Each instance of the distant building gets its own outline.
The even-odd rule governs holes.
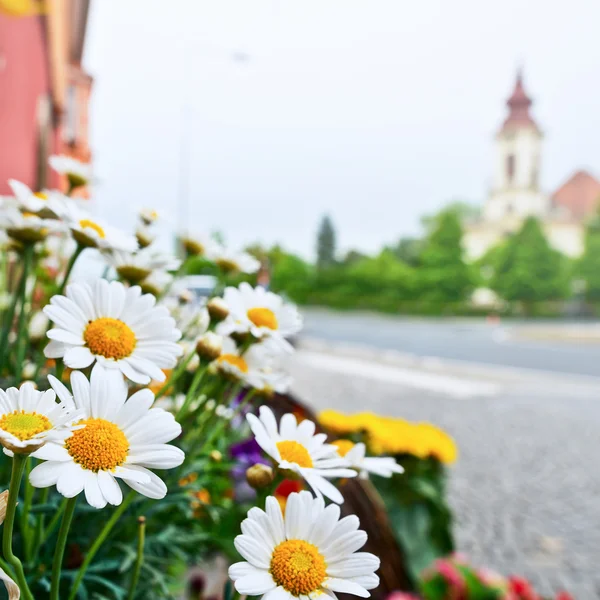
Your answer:
[[[46,186],[58,187],[63,184],[47,166],[47,157],[52,154],[67,154],[86,162],[91,158],[88,135],[88,104],[93,80],[81,67],[89,6],[89,0],[54,0],[47,2],[32,0],[0,0],[0,195],[10,194],[7,179],[15,178],[35,189],[40,189]]]
[[[543,134],[530,114],[531,101],[524,89],[522,76],[519,71],[513,92],[507,102],[509,113],[495,138],[496,153],[491,190],[479,218],[466,224],[464,242],[467,257],[472,260],[479,258],[488,250],[519,229],[527,216],[534,216],[541,220],[546,235],[551,245],[567,256],[576,257],[583,253],[584,221],[594,214],[600,202],[600,182],[587,172],[579,170],[550,196],[541,190],[539,180]]]

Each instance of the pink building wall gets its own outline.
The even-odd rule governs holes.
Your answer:
[[[49,93],[49,73],[42,19],[37,16],[16,18],[0,14],[0,194],[9,194],[7,179],[13,177],[35,188],[37,178],[39,125],[37,116],[39,100]]]

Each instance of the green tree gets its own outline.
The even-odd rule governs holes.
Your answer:
[[[495,271],[490,283],[492,288],[505,300],[511,302],[520,302],[527,314],[531,313],[535,302],[565,298],[568,292],[568,281],[564,257],[550,246],[537,219],[529,216],[524,222],[520,230],[506,241],[498,258]]]
[[[304,303],[307,301],[312,285],[312,267],[298,256],[284,252],[278,247],[276,253],[272,251],[272,261],[271,288],[277,292],[284,293],[297,303]]]
[[[441,218],[448,213],[454,213],[459,220],[461,224],[476,219],[480,216],[481,210],[479,206],[460,200],[454,200],[445,206],[443,210],[433,215],[426,215],[421,218],[421,222],[425,230],[429,234],[438,225]]]
[[[586,300],[595,302],[600,301],[600,209],[598,214],[587,223],[585,231],[584,248],[584,252],[576,268],[576,274],[586,283],[585,292]]]
[[[396,245],[389,248],[395,255],[398,259],[410,266],[415,267],[419,266],[420,256],[423,249],[423,245],[424,243],[422,239],[410,237],[404,237],[399,239]]]
[[[469,266],[464,262],[462,243],[463,232],[460,218],[455,210],[445,210],[435,217],[435,223],[424,242],[424,246],[419,259],[419,271],[421,294],[423,300],[430,302],[461,302],[467,299],[468,294],[472,288],[472,279]]]
[[[336,236],[334,227],[332,221],[328,215],[326,215],[322,218],[317,235],[317,268],[321,269],[329,267],[335,264],[336,248]]]

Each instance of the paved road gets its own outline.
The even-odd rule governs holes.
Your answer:
[[[449,494],[455,517],[455,534],[459,550],[469,555],[475,564],[488,566],[504,574],[522,574],[533,580],[541,593],[549,596],[567,588],[577,600],[600,598],[600,571],[597,566],[600,549],[600,470],[597,465],[600,454],[600,382],[571,376],[523,377],[490,376],[483,382],[478,376],[471,381],[463,369],[458,375],[417,371],[411,376],[408,368],[354,356],[348,357],[301,350],[291,360],[296,393],[318,409],[330,407],[350,413],[368,409],[383,414],[428,421],[442,426],[454,436],[460,449],[459,461],[450,469]],[[470,360],[475,356],[466,351],[477,344],[488,353],[483,358],[509,361],[510,355],[503,346],[492,356],[493,341],[482,327],[447,325],[436,335],[430,323],[397,323],[365,333],[367,320],[357,325],[351,319],[320,329],[337,336],[371,336],[379,345],[398,343],[397,347],[433,353],[419,334],[431,334],[433,346],[450,353],[452,345]],[[318,317],[309,316],[308,329],[316,327]],[[567,368],[574,370],[577,363],[571,359]]]
[[[393,349],[421,356],[429,356],[480,363],[542,370],[600,377],[600,343],[583,343],[525,340],[518,335],[523,326],[516,323],[498,326],[488,324],[482,320],[453,320],[413,319],[378,315],[367,313],[340,313],[321,310],[306,310],[304,335],[330,341],[369,345],[384,349]]]

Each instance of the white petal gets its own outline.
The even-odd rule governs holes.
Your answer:
[[[45,357],[52,359],[61,358],[66,351],[67,347],[62,343],[54,340],[50,340],[44,349],[44,353]]]
[[[72,345],[82,346],[84,345],[84,341],[82,336],[78,336],[70,332],[63,329],[55,329],[48,330],[47,335],[49,339]]]
[[[64,463],[61,463],[48,461],[37,466],[30,472],[29,479],[33,487],[43,488],[55,485],[64,467]]]
[[[67,498],[71,498],[77,495],[83,490],[86,479],[86,475],[80,466],[73,462],[71,462],[66,464],[57,481],[57,491]]]
[[[237,550],[242,557],[255,566],[265,569],[269,569],[270,567],[271,554],[268,547],[256,540],[245,535],[238,535],[234,540],[234,544]]]
[[[97,474],[91,471],[85,471],[85,496],[88,503],[95,508],[100,509],[106,506],[107,502],[102,493],[98,480]]]
[[[370,596],[370,593],[357,583],[344,579],[329,578],[323,583],[323,587],[330,589],[336,592],[343,592],[366,598]]]
[[[66,366],[72,369],[82,369],[88,367],[94,361],[94,357],[88,348],[79,346],[67,350],[64,355],[64,361]]]
[[[126,462],[127,465],[138,465],[150,468],[167,469],[174,468],[182,464],[185,458],[184,452],[178,447],[167,444],[153,444],[155,445],[142,446],[131,450]]]
[[[33,453],[33,457],[46,461],[63,462],[71,461],[72,459],[65,447],[61,445],[52,443],[47,443]]]
[[[249,574],[239,579],[235,583],[235,587],[240,594],[253,595],[263,594],[275,588],[276,584],[271,575],[267,570],[261,570],[257,569],[255,573]]]
[[[164,498],[167,492],[167,487],[163,481],[153,472],[143,467],[135,465],[128,465],[128,470],[136,470],[146,475],[150,478],[150,482],[146,484],[136,482],[129,478],[122,478],[131,488],[148,497],[154,499],[160,499]]]
[[[120,487],[118,483],[111,474],[105,471],[98,471],[98,482],[104,498],[112,505],[120,505],[123,499],[123,495]]]

